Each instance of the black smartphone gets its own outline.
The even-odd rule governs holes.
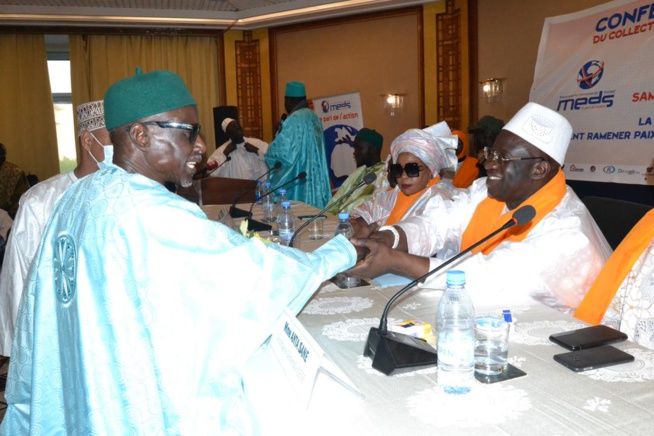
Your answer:
[[[572,370],[576,372],[581,372],[634,361],[634,356],[627,353],[612,346],[607,346],[597,347],[583,350],[575,351],[559,354],[553,356],[554,360]]]
[[[592,348],[619,342],[626,340],[628,335],[610,327],[603,325],[598,325],[565,332],[558,333],[550,335],[549,339],[553,342],[566,348],[574,351]]]

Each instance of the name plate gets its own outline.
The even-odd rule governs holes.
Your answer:
[[[292,312],[286,310],[280,318],[279,322],[273,331],[271,338],[270,345],[274,355],[282,367],[287,378],[305,409],[309,404],[318,374],[322,371],[331,377],[330,378],[362,398],[365,397],[354,384],[317,343]]]

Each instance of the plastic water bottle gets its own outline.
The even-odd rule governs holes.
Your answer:
[[[339,223],[336,227],[334,235],[342,235],[349,239],[354,236],[354,230],[349,220],[349,212],[342,212],[338,214]],[[358,286],[361,283],[359,278],[345,276],[345,275],[340,274],[336,276],[336,283],[338,287],[345,288],[349,288]]]
[[[273,200],[272,195],[265,195],[270,192],[271,186],[270,182],[266,182],[264,186],[265,186],[263,195],[261,199],[261,203],[263,211],[263,222],[272,222],[276,219],[275,212],[275,205]]]
[[[278,191],[279,195],[275,206],[275,214],[276,220],[278,220],[280,213],[281,215],[282,208],[281,206],[284,201],[289,201],[285,189],[281,189]]]
[[[296,229],[295,224],[295,218],[291,209],[291,205],[290,201],[286,201],[282,203],[282,211],[279,216],[278,221],[278,228],[279,238],[280,244],[288,246],[293,235]]]
[[[474,307],[471,299],[465,288],[465,272],[454,270],[446,273],[447,288],[441,298],[437,311],[438,341],[437,349],[438,355],[438,383],[445,392],[453,394],[464,394],[470,391],[474,377],[474,347],[475,337],[474,324],[475,316]]]
[[[255,196],[256,204],[260,205],[262,202],[262,197],[264,193],[263,188],[264,190],[264,188],[261,181],[257,181],[257,184],[255,190]]]

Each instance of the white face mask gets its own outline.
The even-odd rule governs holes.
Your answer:
[[[107,145],[103,144],[94,136],[92,132],[89,131],[89,133],[97,143],[103,147],[104,154],[104,158],[103,162],[112,163],[113,159],[113,145]],[[98,165],[101,163],[94,157],[92,153],[88,150],[93,160],[95,160]]]

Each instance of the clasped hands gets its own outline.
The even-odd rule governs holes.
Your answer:
[[[362,278],[374,277],[393,270],[394,262],[393,258],[395,250],[391,249],[393,242],[393,235],[388,232],[378,232],[380,226],[376,223],[368,224],[360,217],[350,219],[355,235],[351,240],[357,252],[357,262],[355,266],[343,272],[344,275]]]

